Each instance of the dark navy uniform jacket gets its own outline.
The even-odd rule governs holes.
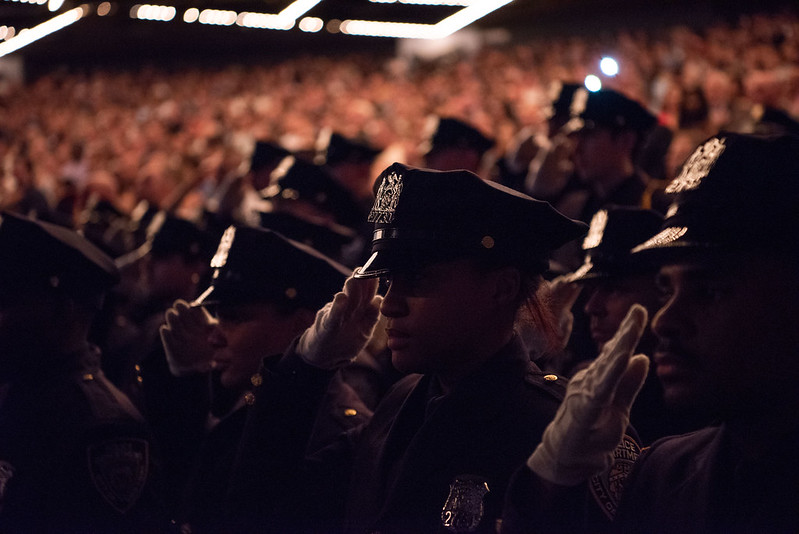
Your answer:
[[[728,428],[722,424],[680,436],[665,438],[656,442],[640,457],[627,481],[616,521],[616,532],[633,533],[799,533],[799,462],[795,445],[799,442],[799,428],[795,428],[753,458],[744,459],[731,442]]]
[[[79,532],[83,533],[150,532],[164,531],[165,524],[155,482],[153,453],[147,428],[140,414],[125,396],[105,379],[100,369],[98,352],[88,347],[82,355],[63,358],[61,368],[49,367],[23,381],[15,381],[9,388],[0,408],[0,533]]]
[[[241,491],[238,497],[267,503],[294,494],[269,517],[262,517],[262,523],[241,530],[255,531],[286,522],[291,531],[339,532],[343,518],[346,532],[438,532],[442,527],[442,511],[450,493],[450,484],[459,476],[466,475],[488,485],[489,492],[483,498],[483,518],[477,531],[495,532],[495,522],[500,516],[505,489],[512,474],[534,449],[562,398],[562,380],[544,374],[532,363],[521,341],[514,340],[480,369],[462,381],[447,395],[439,396],[431,376],[411,375],[399,381],[379,404],[369,424],[327,448],[309,456],[290,439],[302,439],[301,427],[311,425],[298,419],[313,417],[313,410],[308,410],[309,388],[320,377],[310,379],[296,363],[277,373],[266,374],[245,432],[240,478],[231,485]],[[269,488],[269,483],[255,491],[251,481],[276,481],[281,488]],[[291,489],[291,479],[300,470],[305,476],[299,488]]]

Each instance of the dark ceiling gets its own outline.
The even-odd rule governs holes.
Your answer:
[[[262,30],[232,26],[225,27],[186,23],[181,20],[183,11],[189,7],[276,13],[290,4],[292,0],[150,0],[178,7],[178,16],[170,22],[135,21],[129,17],[130,7],[140,2],[117,0],[111,13],[101,17],[96,14],[97,1],[81,2],[66,0],[59,12],[86,2],[92,7],[91,14],[80,21],[15,53],[24,59],[28,73],[45,71],[60,65],[86,66],[101,65],[134,66],[141,63],[182,64],[189,62],[211,63],[236,58],[242,61],[272,59],[303,53],[340,53],[367,49],[389,51],[394,47],[391,39],[348,36],[326,32],[307,33],[295,28],[288,31]],[[506,28],[511,36],[521,39],[560,32],[595,32],[616,25],[634,25],[700,22],[705,18],[730,15],[751,7],[752,3],[739,0],[662,0],[656,2],[630,0],[515,0],[473,24],[478,29]],[[323,0],[307,14],[326,20],[347,18],[428,23],[437,22],[460,8],[377,3],[366,0]],[[3,0],[0,4],[0,25],[13,26],[18,29],[33,26],[53,16],[46,6]],[[761,0],[756,4],[760,9],[781,4],[780,0]]]

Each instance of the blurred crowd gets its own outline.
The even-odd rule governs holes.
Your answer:
[[[515,154],[525,138],[545,131],[548,89],[553,81],[582,81],[587,74],[595,73],[602,55],[613,55],[621,67],[618,75],[602,82],[643,103],[674,135],[664,168],[670,176],[697,142],[721,129],[749,131],[759,108],[775,108],[799,117],[799,21],[795,15],[742,16],[736,25],[719,24],[697,29],[684,26],[665,28],[656,32],[631,30],[604,36],[574,37],[486,47],[471,56],[452,55],[432,62],[365,55],[346,57],[304,57],[270,65],[166,72],[154,68],[133,72],[98,71],[79,73],[58,71],[12,88],[2,96],[3,119],[0,153],[3,163],[0,205],[80,227],[83,209],[92,195],[108,200],[123,213],[130,213],[140,200],[173,208],[187,218],[197,218],[226,176],[246,169],[255,140],[271,140],[296,153],[312,150],[319,131],[329,127],[349,138],[359,138],[384,151],[375,163],[372,177],[393,160],[418,165],[429,116],[452,116],[467,122],[496,141],[481,170],[483,177],[496,177],[495,163]]]

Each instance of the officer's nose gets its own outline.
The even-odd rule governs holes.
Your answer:
[[[604,295],[600,288],[594,288],[591,292],[589,297],[584,306],[584,311],[587,315],[601,317],[606,315],[606,308]]]
[[[401,317],[407,315],[408,311],[407,300],[397,288],[397,287],[393,281],[389,282],[388,289],[382,301],[380,312],[385,316],[391,318]]]

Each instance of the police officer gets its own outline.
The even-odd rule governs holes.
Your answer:
[[[145,421],[126,396],[107,381],[100,367],[100,354],[88,341],[90,326],[107,290],[118,281],[119,274],[112,260],[78,234],[68,229],[3,212],[0,221],[0,373],[4,385],[0,416],[0,532],[159,532],[165,525],[156,489],[154,451]]]
[[[365,219],[371,207],[373,200],[372,182],[374,162],[381,151],[361,140],[348,138],[329,129],[323,129],[317,137],[315,162],[327,170],[337,183],[347,190],[361,209],[359,216],[360,223],[355,226],[356,234],[352,242],[342,252],[342,262],[353,266],[362,264],[367,259],[371,240],[371,227]]]
[[[467,171],[436,172],[395,163],[382,172],[375,183],[376,199],[368,219],[375,224],[371,257],[326,307],[283,358],[264,362],[267,368],[243,437],[239,478],[233,484],[246,499],[251,487],[236,482],[247,478],[271,481],[256,498],[277,508],[258,526],[283,531],[410,532],[467,531],[494,532],[508,479],[529,446],[538,442],[560,400],[561,384],[556,375],[547,376],[531,362],[514,326],[517,320],[529,320],[546,335],[554,330],[539,294],[550,251],[585,232],[585,226],[564,217],[547,204],[482,179]],[[379,314],[387,321],[384,330],[394,367],[406,374],[382,399],[369,423],[345,441],[306,457],[305,445],[318,398],[331,371],[346,363],[369,341]],[[389,282],[385,298],[374,297],[380,275]]]
[[[795,207],[799,199],[799,138],[788,136],[764,137],[723,132],[707,140],[693,153],[668,191],[677,196],[660,233],[633,249],[634,254],[648,255],[661,265],[658,282],[664,301],[651,327],[660,340],[653,357],[668,403],[709,408],[718,414],[720,423],[692,433],[665,438],[654,443],[636,462],[626,481],[614,527],[617,532],[795,532],[799,526],[799,463],[794,452],[799,441],[799,393],[794,385],[799,377],[799,342],[794,325],[799,318],[799,277],[797,267],[799,220]],[[529,485],[564,498],[594,469],[600,468],[614,441],[608,433],[603,442],[585,439],[610,423],[624,419],[637,384],[644,377],[647,359],[631,354],[646,314],[635,308],[601,357],[568,387],[567,401],[526,465]],[[541,501],[532,492],[525,501],[514,500],[515,507],[529,505],[528,524],[517,531],[530,531],[540,510],[534,510]],[[575,454],[601,460],[594,464],[574,463]]]
[[[315,147],[316,151],[314,162],[325,167],[337,182],[350,192],[359,204],[365,206],[364,219],[370,208],[373,198],[371,186],[372,182],[372,164],[381,151],[360,140],[348,138],[330,129],[323,129],[318,136]]]
[[[160,328],[172,372],[179,375],[208,371],[212,366],[219,378],[214,383],[210,422],[188,483],[181,512],[181,521],[193,532],[216,532],[225,525],[226,517],[223,507],[229,475],[248,409],[254,401],[252,389],[262,379],[257,373],[262,356],[282,353],[292,340],[312,324],[316,311],[338,291],[351,271],[309,248],[266,229],[231,226],[225,231],[211,265],[214,269],[212,284],[190,305],[180,300],[166,313],[166,324]],[[368,412],[353,396],[354,404],[333,411],[330,420],[339,433],[360,419],[358,414]]]
[[[587,318],[588,334],[594,346],[580,354],[572,354],[571,366],[561,372],[566,376],[572,376],[575,371],[588,365],[615,334],[631,306],[636,303],[642,305],[652,317],[661,304],[660,292],[655,282],[657,264],[642,255],[631,253],[632,248],[658,232],[664,218],[655,211],[632,207],[612,206],[595,213],[583,245],[585,256],[583,266],[563,278],[564,282],[576,285],[576,290],[585,293],[583,312]],[[694,429],[700,421],[705,422],[707,418],[696,408],[679,411],[667,408],[664,403],[663,392],[652,365],[646,381],[631,410],[631,420],[642,445],[649,445],[657,438]],[[657,339],[647,326],[635,350],[649,356],[653,354]],[[572,350],[578,345],[571,344]]]
[[[655,117],[639,103],[612,89],[601,89],[592,93],[580,87],[572,97],[571,113],[573,117],[565,127],[567,131],[575,139],[574,162],[576,171],[587,187],[581,196],[576,194],[561,200],[558,204],[563,210],[581,220],[588,222],[596,211],[606,205],[643,206],[649,178],[636,168],[635,161],[636,151],[647,133],[655,124]]]
[[[111,294],[104,321],[106,326],[103,348],[105,356],[104,367],[143,412],[150,425],[164,461],[163,474],[167,507],[172,510],[178,501],[177,489],[185,477],[201,433],[197,429],[205,420],[206,414],[201,401],[207,398],[207,381],[200,379],[176,379],[169,373],[159,335],[164,313],[176,299],[193,299],[207,281],[209,259],[213,252],[213,237],[194,222],[160,211],[148,225],[146,242],[132,252],[115,260],[124,278]]]

